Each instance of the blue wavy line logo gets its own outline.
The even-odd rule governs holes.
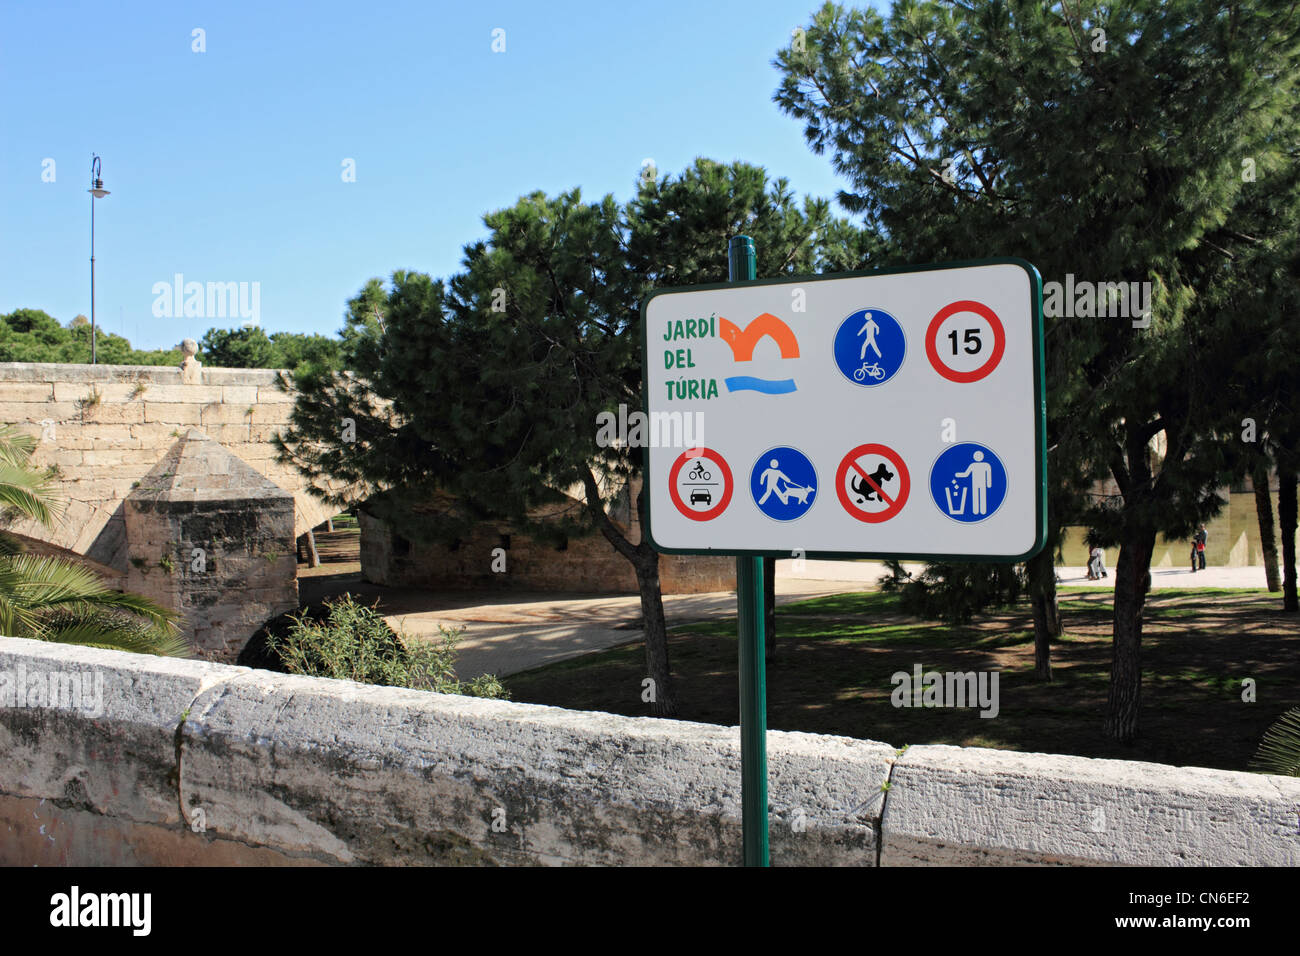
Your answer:
[[[724,379],[727,390],[733,392],[745,390],[751,390],[766,394],[786,394],[796,391],[796,385],[794,379],[770,380],[749,376],[738,376]]]

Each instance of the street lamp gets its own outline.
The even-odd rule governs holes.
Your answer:
[[[91,187],[88,191],[92,196],[91,209],[91,285],[92,305],[91,309],[92,349],[92,364],[97,364],[95,312],[94,245],[94,222],[95,200],[110,195],[109,191],[103,188],[100,157],[92,154]]]

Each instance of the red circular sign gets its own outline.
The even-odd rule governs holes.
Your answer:
[[[906,503],[910,490],[910,474],[900,455],[890,447],[880,444],[868,443],[856,447],[845,455],[838,468],[836,478],[836,489],[842,506],[853,518],[870,523],[883,522],[898,514]],[[850,469],[854,470],[861,481],[867,485],[870,493],[876,494],[887,507],[878,511],[870,511],[855,504],[848,493],[845,480],[849,475]],[[883,489],[874,472],[869,472],[858,459],[872,455],[881,457],[894,466],[894,473],[899,483],[896,494],[891,496]]]
[[[948,380],[959,383],[971,383],[986,377],[997,367],[1005,350],[1006,339],[1004,327],[996,313],[985,304],[972,300],[958,300],[944,307],[932,319],[927,330],[926,341],[926,354],[935,371]],[[959,372],[944,364],[937,350],[937,335],[942,324],[948,317],[961,312],[972,312],[987,320],[993,332],[994,342],[991,356],[983,365],[969,372]]]
[[[731,470],[723,457],[716,451],[706,448],[687,449],[672,465],[669,476],[669,491],[671,500],[680,513],[691,520],[708,521],[718,516],[725,510],[731,499],[734,487]],[[689,493],[690,506],[682,499],[678,481],[683,468],[690,460],[697,463],[687,474],[686,486],[691,489]],[[717,475],[713,474],[703,463],[705,459],[717,466]],[[707,504],[706,508],[696,510],[694,504]]]

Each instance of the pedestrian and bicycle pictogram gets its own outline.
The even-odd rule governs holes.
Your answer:
[[[906,351],[906,337],[899,322],[891,314],[880,309],[868,308],[852,313],[839,326],[833,342],[834,359],[841,373],[853,383],[864,386],[872,386],[886,383],[901,367]]]
[[[910,490],[910,474],[901,456],[890,447],[875,442],[858,446],[847,453],[840,462],[836,478],[836,489],[840,502],[849,515],[863,522],[878,523],[886,521],[898,514],[906,503]]]
[[[1006,337],[1003,323],[995,311],[983,303],[975,300],[957,300],[939,310],[931,320],[926,332],[926,353],[931,366],[944,378],[957,383],[972,383],[987,377],[997,368],[1005,351]]]
[[[935,461],[930,474],[930,487],[932,498],[940,511],[953,520],[965,523],[979,522],[996,513],[1007,495],[1008,483],[1006,470],[1000,458],[987,446],[972,441],[954,445],[943,452]]]
[[[758,509],[769,518],[780,521],[791,521],[803,516],[814,505],[818,484],[816,470],[809,458],[798,450],[787,446],[777,446],[762,453],[751,469],[750,484],[751,495]]]
[[[724,512],[733,494],[734,484],[730,467],[721,454],[709,448],[694,448],[683,452],[674,463],[669,473],[669,490],[671,499],[678,510],[686,517],[696,521],[707,521],[717,517]]]

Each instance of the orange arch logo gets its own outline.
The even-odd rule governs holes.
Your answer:
[[[725,318],[718,319],[722,337],[732,350],[735,361],[752,361],[754,349],[762,338],[770,336],[777,344],[782,358],[799,358],[799,348],[796,336],[787,324],[777,317],[769,313],[764,313],[754,319],[742,330],[735,324]]]

